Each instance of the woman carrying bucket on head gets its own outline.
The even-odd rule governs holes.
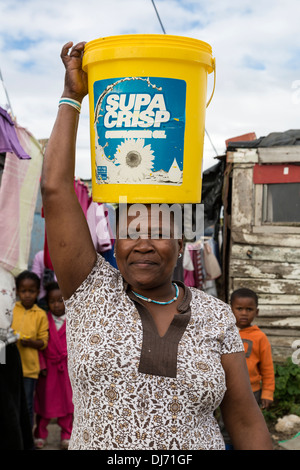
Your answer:
[[[212,56],[211,46],[203,41],[178,36],[154,35],[132,35],[108,37],[94,40],[86,44],[83,60],[83,68],[88,74],[90,117],[93,199],[99,202],[119,202],[119,196],[126,195],[129,203],[174,203],[198,203],[201,198],[201,180],[205,111],[212,97],[206,102],[207,75],[214,72],[215,84],[215,61]]]
[[[229,306],[199,290],[185,287],[182,283],[172,281],[173,270],[183,248],[182,239],[175,238],[173,218],[170,225],[170,238],[160,237],[162,226],[153,227],[150,210],[141,211],[141,226],[159,230],[159,237],[151,238],[147,230],[138,237],[131,237],[130,229],[134,220],[129,207],[127,217],[127,237],[116,237],[115,254],[119,270],[114,269],[95,251],[86,221],[73,187],[76,137],[81,102],[88,91],[87,75],[82,69],[82,60],[85,44],[79,43],[71,49],[72,42],[63,47],[61,56],[66,69],[63,99],[45,155],[41,184],[48,242],[51,258],[65,301],[67,320],[69,371],[73,390],[74,420],[69,449],[183,450],[212,449],[224,449],[224,443],[213,412],[220,404],[226,428],[236,449],[272,449],[265,422],[252,394],[244,357],[244,350]]]

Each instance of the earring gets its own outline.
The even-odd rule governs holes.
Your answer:
[[[116,257],[115,250],[113,253],[113,257],[115,258]]]
[[[181,258],[182,257],[182,253],[179,253],[178,256],[178,258]]]

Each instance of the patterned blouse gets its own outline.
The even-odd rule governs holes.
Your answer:
[[[69,449],[177,450],[224,449],[224,442],[213,412],[220,404],[226,391],[225,376],[221,363],[221,355],[244,350],[230,307],[221,301],[195,288],[185,288],[184,298],[166,334],[160,337],[150,314],[142,304],[133,300],[119,271],[98,255],[97,262],[88,277],[70,298],[66,300],[69,373],[73,389],[74,413],[73,429]]]

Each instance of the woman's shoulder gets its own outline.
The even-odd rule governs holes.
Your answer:
[[[192,298],[194,298],[203,303],[210,305],[216,306],[220,308],[230,309],[230,305],[225,302],[217,297],[213,295],[209,294],[202,290],[194,287],[189,287],[189,288],[192,293]]]
[[[225,318],[225,317],[231,320],[234,318],[230,305],[218,298],[199,289],[192,287],[188,288],[191,290],[192,296],[191,304],[194,311],[201,313],[201,315],[205,314],[209,315],[213,315],[215,319]]]

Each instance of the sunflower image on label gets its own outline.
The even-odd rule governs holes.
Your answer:
[[[184,144],[186,92],[186,82],[182,80],[156,77],[127,77],[101,80],[94,82],[94,110],[96,182],[100,184],[153,184],[182,185]]]

